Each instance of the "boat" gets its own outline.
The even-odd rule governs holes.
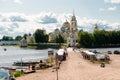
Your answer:
[[[39,64],[39,62],[15,62],[14,61],[13,66],[26,66]]]
[[[6,47],[5,49],[4,47],[4,51],[7,51]]]

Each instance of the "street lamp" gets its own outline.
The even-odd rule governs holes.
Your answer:
[[[55,64],[56,62],[56,80],[58,80],[58,66],[59,68],[58,64],[59,66],[58,61],[58,54],[56,52]]]

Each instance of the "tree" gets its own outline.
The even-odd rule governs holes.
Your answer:
[[[23,38],[26,39],[27,39],[27,34],[24,34]]]
[[[36,43],[41,43],[48,42],[48,36],[49,35],[45,34],[45,30],[37,29],[34,34],[35,39]]]
[[[84,47],[91,47],[93,43],[92,38],[93,38],[92,34],[90,34],[87,32],[81,32],[80,31],[79,36],[78,42]]]
[[[22,37],[18,35],[18,36],[15,37],[15,40],[19,41],[23,38]]]
[[[49,37],[46,33],[46,35],[44,35],[44,39],[46,40],[43,41],[47,43],[49,38]]]
[[[3,36],[2,40],[5,41],[13,41],[13,37],[9,36]]]
[[[30,39],[30,43],[35,43],[35,40],[33,35]]]
[[[56,35],[55,42],[60,44],[61,46],[61,43],[64,43],[64,39],[61,35],[60,33],[57,37]]]
[[[98,46],[102,46],[106,45],[107,41],[106,43],[107,38],[106,31],[104,30],[96,30],[98,31],[94,31],[93,35],[94,37],[94,45]]]

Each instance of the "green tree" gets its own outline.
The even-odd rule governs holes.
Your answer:
[[[19,41],[23,38],[19,35],[15,37],[15,40]]]
[[[60,44],[61,46],[61,43],[64,43],[64,39],[61,35],[60,33],[57,37],[56,35],[55,42]]]
[[[80,31],[79,36],[78,42],[84,47],[91,47],[93,43],[92,39],[93,38],[91,33],[90,35],[88,32],[87,32],[81,32]]]
[[[46,34],[45,33],[44,38],[45,40],[43,41],[47,43],[49,38],[50,37]]]
[[[96,32],[95,30],[93,34],[94,38],[94,44],[97,46],[102,46],[106,45],[107,35],[106,36],[106,31],[104,30],[97,30]]]
[[[48,42],[48,36],[49,35],[45,34],[45,30],[37,29],[34,34],[34,36],[36,43],[39,43]]]
[[[2,40],[5,41],[13,41],[14,40],[13,37],[9,36],[3,36]]]
[[[35,40],[33,35],[30,39],[30,43],[35,43]]]
[[[27,39],[27,34],[24,34],[23,38]]]

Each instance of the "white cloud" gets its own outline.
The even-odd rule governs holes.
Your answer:
[[[11,2],[19,4],[23,4],[22,0],[0,0],[0,1],[5,2]]]
[[[109,6],[108,11],[115,11],[117,9],[115,5],[114,7],[110,7]]]
[[[13,2],[18,4],[22,4],[24,3],[20,0],[15,0]]]
[[[109,3],[114,3],[119,4],[120,2],[120,0],[104,0],[104,2]]]
[[[0,0],[0,1],[5,2],[9,1],[7,0]]]
[[[99,8],[99,11],[102,11],[100,12],[105,11],[113,11],[117,10],[117,7],[115,6],[107,8]]]
[[[28,15],[21,13],[0,13],[0,36],[2,37],[3,35],[14,36],[14,37],[18,35],[22,35],[26,33],[34,33],[36,29],[45,29],[47,33],[52,32],[57,28],[61,29],[60,28],[62,27],[63,22],[67,21],[66,20],[70,22],[72,14],[68,14],[62,13],[64,14],[59,14],[51,12],[41,12],[40,14]],[[104,20],[92,19],[86,18],[88,17],[82,17],[84,18],[77,16],[76,15],[78,27],[80,29],[82,29],[86,31],[92,32],[93,29],[95,24],[97,23],[100,29],[113,30],[120,30],[120,23],[110,23]]]

